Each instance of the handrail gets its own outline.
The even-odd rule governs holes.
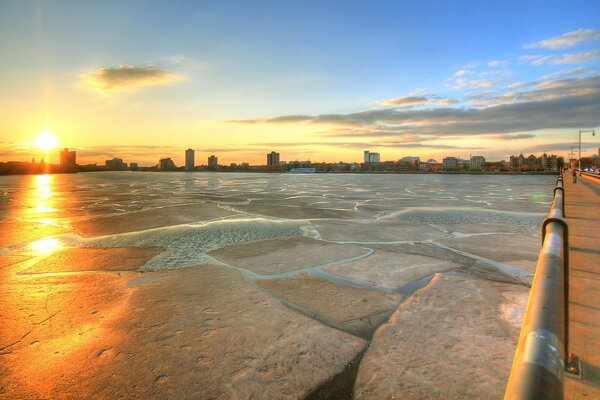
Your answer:
[[[580,171],[580,173],[582,176],[586,176],[598,179],[600,179],[600,174],[591,173],[583,171]]]
[[[564,193],[562,176],[558,176],[553,199],[548,217],[542,223],[542,245],[523,323],[505,395],[505,400],[522,399],[563,399],[565,365],[569,365],[568,372],[575,372],[570,368],[572,360],[579,361],[569,353],[568,310],[569,289],[568,258],[568,226],[565,220]]]

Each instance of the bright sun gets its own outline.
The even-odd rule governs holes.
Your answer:
[[[57,146],[58,142],[55,136],[49,132],[47,131],[46,131],[41,134],[40,134],[35,142],[38,147],[47,152],[51,150]]]

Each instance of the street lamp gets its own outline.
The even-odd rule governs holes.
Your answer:
[[[595,130],[581,130],[580,128],[579,133],[579,150],[578,165],[578,169],[581,170],[581,137],[582,133],[587,133],[591,132],[593,137],[594,135],[595,137]]]

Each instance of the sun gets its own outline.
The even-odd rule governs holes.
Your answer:
[[[47,131],[45,131],[39,135],[35,143],[40,148],[46,152],[50,151],[58,145],[58,141],[54,135]]]

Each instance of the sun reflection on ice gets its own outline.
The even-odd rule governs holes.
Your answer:
[[[29,245],[29,249],[37,255],[45,255],[53,252],[63,247],[63,246],[60,240],[53,238],[47,238],[33,242]]]

